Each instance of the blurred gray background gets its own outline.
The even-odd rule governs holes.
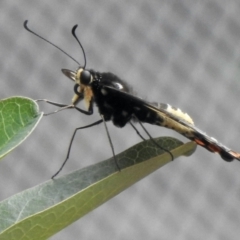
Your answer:
[[[60,68],[77,69],[77,64],[53,47],[25,31],[23,27],[24,20],[29,19],[29,27],[61,47],[82,63],[82,52],[70,32],[73,25],[78,23],[77,33],[83,44],[87,57],[87,67],[100,71],[110,71],[129,82],[140,96],[152,101],[165,102],[180,108],[191,116],[198,127],[231,148],[240,151],[240,94],[240,2],[231,0],[227,1],[219,0],[197,1],[186,0],[110,1],[103,0],[53,1],[43,0],[39,1],[25,0],[20,1],[2,0],[0,4],[0,60],[1,82],[0,93],[1,99],[18,95],[25,96],[35,99],[44,98],[63,103],[70,103],[73,93],[73,84],[61,73]],[[182,240],[209,239],[240,239],[240,224],[240,163],[236,161],[229,163],[223,161],[217,154],[213,154],[199,147],[193,156],[188,158],[182,157],[159,170],[51,238],[55,240],[60,239],[174,239]],[[96,108],[95,114],[89,117],[74,111],[65,111],[44,118],[30,137],[0,163],[0,200],[48,180],[58,169],[65,157],[71,135],[74,129],[100,119]],[[112,155],[103,125],[79,131],[74,143],[69,161],[61,174],[65,174],[74,170],[107,158]],[[139,136],[128,126],[120,130],[109,123],[108,127],[117,153],[140,141]],[[186,141],[182,136],[170,130],[144,124],[153,136],[173,136]],[[54,108],[41,103],[41,110],[50,111]]]

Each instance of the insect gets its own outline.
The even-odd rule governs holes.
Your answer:
[[[78,39],[75,33],[77,26],[76,24],[72,29],[72,34],[80,45],[84,56],[84,65],[82,66],[74,59],[61,49],[47,40],[43,38],[28,28],[27,23],[29,21],[25,21],[24,26],[26,30],[41,38],[60,50],[79,64],[78,70],[74,71],[66,69],[62,69],[63,74],[65,75],[74,82],[74,94],[71,105],[60,104],[46,100],[43,100],[51,104],[61,107],[58,111],[68,108],[74,108],[84,114],[89,115],[93,114],[93,103],[97,105],[99,113],[102,119],[94,123],[84,127],[76,129],[73,135],[70,146],[77,130],[99,124],[108,121],[112,121],[115,126],[119,127],[123,127],[129,122],[132,126],[132,121],[137,121],[143,126],[141,123],[147,123],[172,129],[201,146],[212,152],[217,153],[226,161],[232,161],[236,159],[240,161],[240,154],[228,148],[196,127],[190,116],[179,109],[166,104],[151,103],[133,95],[132,89],[129,84],[122,80],[117,76],[109,72],[101,73],[91,69],[86,69],[86,55],[81,43]],[[77,104],[84,100],[87,107],[87,111],[77,107]]]

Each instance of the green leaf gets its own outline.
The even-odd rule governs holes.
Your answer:
[[[0,159],[2,158],[16,147],[27,138],[34,129],[42,117],[42,113],[39,113],[38,106],[35,101],[28,98],[22,97],[12,97],[10,98],[4,99],[0,101]]]
[[[172,160],[170,154],[161,150],[154,145],[151,140],[149,140],[136,145],[124,152],[117,155],[118,163],[121,168],[120,173],[117,169],[113,159],[106,160],[74,172],[68,175],[52,180],[46,182],[40,185],[13,196],[3,201],[0,206],[0,240],[15,240],[34,239],[39,240],[48,238],[97,207],[149,174]],[[196,147],[196,143],[190,142],[183,145],[178,139],[168,138],[160,138],[156,140],[160,145],[170,150],[175,158],[182,155],[188,155],[192,154]]]

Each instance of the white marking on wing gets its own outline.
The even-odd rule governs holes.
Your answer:
[[[153,105],[157,106],[158,109],[162,109],[179,118],[186,121],[187,122],[193,125],[194,125],[194,123],[192,119],[188,114],[183,112],[181,109],[177,108],[174,107],[169,104],[161,103],[153,103]]]

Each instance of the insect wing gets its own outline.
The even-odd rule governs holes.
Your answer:
[[[192,140],[193,140],[199,145],[203,147],[212,152],[218,153],[225,161],[232,161],[235,159],[240,161],[240,154],[223,145],[223,144],[219,142],[214,138],[209,136],[205,133],[197,128],[197,127],[189,125],[189,129],[190,128],[193,130],[194,136]]]
[[[134,119],[134,115],[139,121],[172,129],[191,140],[195,141],[199,145],[205,148],[211,152],[217,153],[226,161],[231,161],[235,159],[240,160],[240,154],[228,148],[222,144],[218,142],[215,138],[209,136],[194,125],[189,122],[188,118],[179,117],[183,115],[176,114],[172,111],[168,110],[166,107],[162,108],[158,108],[147,102],[137,97],[132,95],[107,86],[102,87],[104,93],[106,97],[107,104],[112,105],[113,108],[117,109],[122,112],[124,111]]]

